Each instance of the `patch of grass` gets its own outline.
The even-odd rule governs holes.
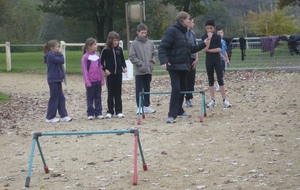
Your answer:
[[[7,94],[0,92],[0,104],[3,103],[10,101],[10,98]]]

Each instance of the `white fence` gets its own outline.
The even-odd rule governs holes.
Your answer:
[[[5,44],[0,44],[0,47],[5,47],[6,57],[6,70],[9,71],[12,69],[11,54],[11,46],[10,42],[6,42]],[[65,61],[65,65],[64,65],[66,68],[67,62],[66,47],[68,46],[73,47],[83,47],[84,45],[84,43],[67,43],[64,41],[60,41],[60,45],[61,51],[64,56]],[[128,60],[126,60],[127,68],[127,73],[124,73],[123,76],[123,80],[132,80],[133,78],[133,67],[130,61]],[[123,42],[121,39],[119,45],[122,49],[123,47]],[[105,46],[105,43],[97,43],[98,46]],[[24,45],[18,44],[18,46],[31,46],[31,45],[26,44]],[[39,44],[38,46],[43,46]],[[37,46],[38,45],[33,45],[33,46]]]

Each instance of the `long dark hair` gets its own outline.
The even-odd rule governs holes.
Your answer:
[[[45,43],[43,48],[44,52],[44,54],[47,54],[50,50],[51,52],[51,48],[53,48],[59,44],[58,40],[51,40]]]
[[[113,40],[116,39],[120,40],[119,34],[117,32],[113,31],[111,31],[110,33],[109,31],[106,41],[106,47],[107,49],[111,49],[115,48],[113,46]],[[116,46],[119,47],[119,46],[120,45]]]
[[[83,53],[84,54],[87,52],[89,47],[96,43],[97,43],[96,39],[92,38],[88,38],[85,42],[85,44],[83,48],[82,47]]]

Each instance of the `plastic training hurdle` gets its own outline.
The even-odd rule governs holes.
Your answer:
[[[44,168],[45,173],[49,173],[49,169],[47,165],[46,164],[40,144],[38,139],[42,136],[49,136],[70,135],[82,135],[103,134],[114,134],[121,135],[125,133],[130,133],[134,134],[134,166],[133,179],[132,181],[133,185],[137,185],[138,178],[137,173],[137,162],[138,148],[139,148],[142,161],[143,169],[145,171],[149,170],[145,162],[139,136],[139,131],[136,129],[133,130],[116,130],[98,131],[94,131],[88,132],[90,131],[84,132],[47,132],[43,133],[43,132],[34,133],[32,143],[32,147],[31,151],[30,156],[28,171],[25,184],[25,187],[29,187],[30,183],[31,172],[34,154],[35,146],[37,144],[38,149],[40,153]]]
[[[141,124],[141,116],[142,114],[142,118],[145,119],[143,100],[143,95],[146,94],[171,94],[171,92],[140,92],[139,95],[139,104],[138,111],[137,116],[138,114],[137,123],[138,125]],[[182,91],[179,93],[183,94],[192,93],[199,93],[203,96],[201,96],[200,115],[200,122],[203,122],[204,117],[208,116],[207,115],[206,112],[205,95],[205,91]]]

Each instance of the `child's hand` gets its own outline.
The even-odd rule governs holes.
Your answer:
[[[109,70],[105,70],[105,74],[108,76],[111,74]]]
[[[127,67],[125,68],[123,68],[123,73],[126,73],[127,71]]]

